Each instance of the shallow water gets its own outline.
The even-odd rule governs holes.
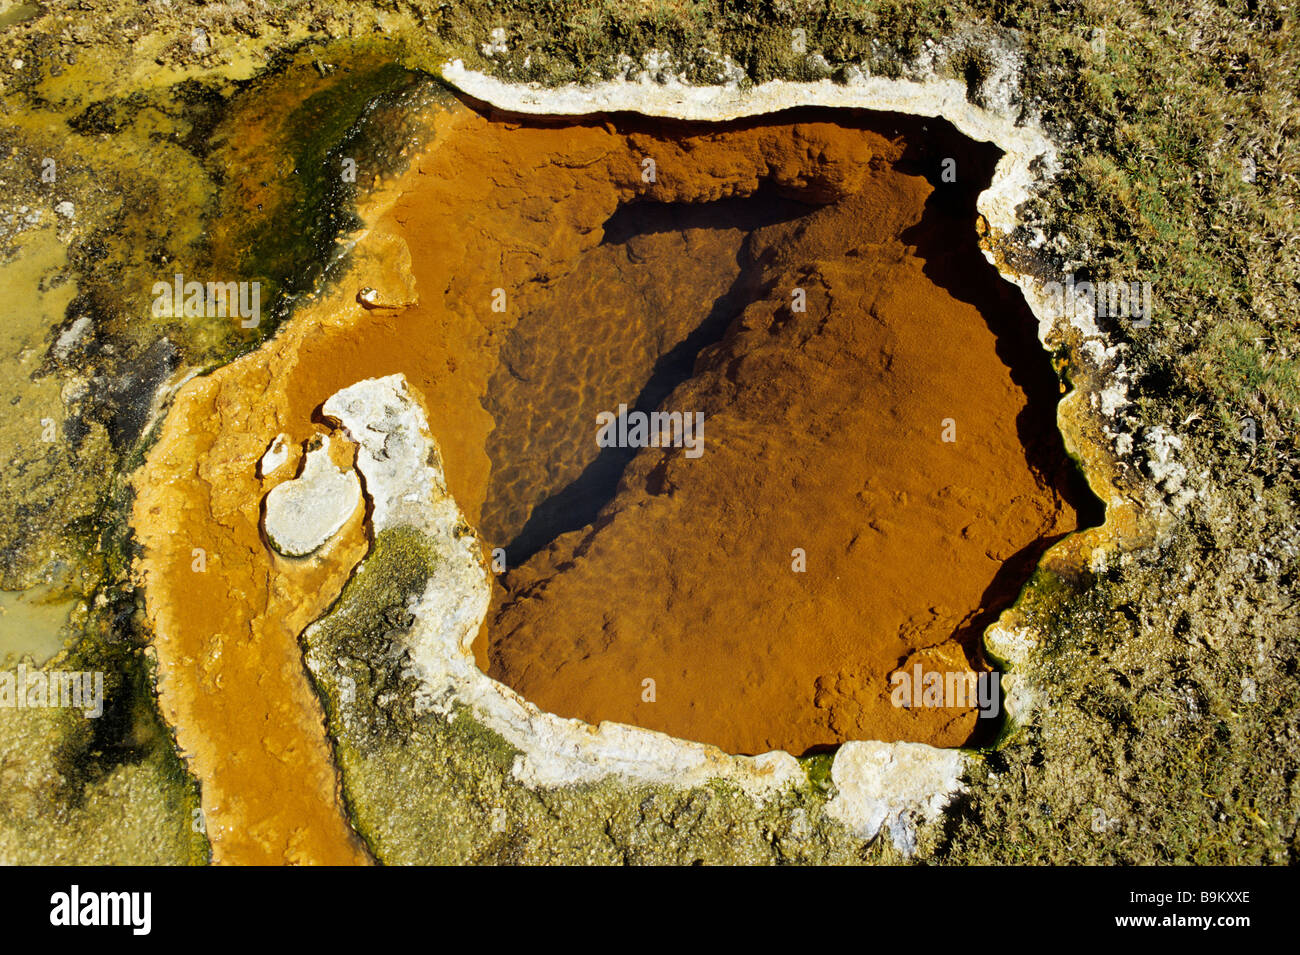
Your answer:
[[[0,663],[31,655],[37,665],[43,665],[63,648],[68,636],[66,628],[72,611],[80,600],[78,596],[69,597],[60,589],[52,585],[41,585],[22,591],[0,591]]]
[[[633,203],[621,207],[604,225],[601,245],[584,256],[583,265],[552,284],[544,301],[524,313],[509,331],[483,402],[496,424],[487,441],[493,471],[479,528],[486,541],[505,547],[509,566],[518,565],[561,533],[587,526],[609,500],[635,449],[597,446],[592,438],[596,415],[625,403],[631,411],[653,412],[679,383],[691,377],[699,351],[720,338],[754,290],[756,271],[744,252],[750,235],[756,228],[797,218],[813,207],[796,200],[770,195],[690,204]]]
[[[1014,597],[1048,544],[1079,525],[1076,508],[1090,506],[1066,458],[1054,421],[1058,387],[1024,303],[984,260],[975,242],[974,199],[991,174],[994,151],[910,125],[903,136],[886,119],[822,112],[704,131],[684,125],[654,131],[682,148],[670,174],[731,196],[721,202],[625,203],[603,224],[603,242],[531,296],[531,308],[510,328],[484,402],[496,422],[487,444],[493,462],[481,530],[508,558],[482,645],[490,673],[552,713],[636,724],[739,752],[812,751],[850,739],[910,740],[961,746],[982,732],[976,702],[958,697],[933,707],[900,706],[893,692],[901,675],[978,680],[985,671],[979,634]],[[706,434],[698,458],[679,448],[596,448],[595,414],[622,405],[703,416]],[[968,180],[945,185],[932,156],[961,148]],[[755,179],[739,170],[742,151],[759,153],[767,169]]]

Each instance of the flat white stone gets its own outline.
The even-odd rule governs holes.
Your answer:
[[[863,838],[870,838],[887,826],[895,847],[908,855],[915,850],[915,832],[919,824],[935,820],[954,795],[964,789],[961,779],[965,760],[959,751],[939,749],[921,744],[854,741],[843,744],[837,752],[831,775],[838,794],[827,804],[827,813]]]
[[[299,477],[279,484],[268,493],[265,503],[264,529],[271,544],[281,554],[291,557],[305,556],[316,550],[336,534],[361,503],[361,487],[355,471],[337,468],[328,456],[329,439],[325,437],[320,448],[307,453],[303,472]]]
[[[66,360],[72,350],[93,327],[92,319],[88,316],[82,315],[77,318],[68,329],[61,333],[54,346],[55,357],[61,361]]]

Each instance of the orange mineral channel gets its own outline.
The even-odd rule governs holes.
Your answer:
[[[159,701],[198,780],[215,861],[229,863],[364,863],[369,857],[347,820],[321,708],[304,667],[297,638],[334,600],[369,546],[364,505],[316,554],[291,561],[274,553],[259,527],[265,493],[296,473],[304,444],[329,427],[318,411],[332,393],[365,378],[403,373],[421,399],[441,450],[449,488],[487,544],[511,556],[475,651],[481,666],[547,710],[592,721],[621,720],[739,752],[806,751],[854,738],[909,739],[958,746],[976,730],[974,707],[929,712],[890,705],[889,675],[910,665],[982,673],[977,633],[1022,583],[1043,547],[1080,523],[1053,415],[1059,392],[1017,294],[984,263],[975,244],[973,198],[997,155],[954,135],[926,147],[919,124],[865,114],[806,112],[715,127],[632,118],[523,121],[456,104],[437,116],[436,135],[372,209],[345,278],[262,348],[182,387],[136,481],[134,525],[159,671]],[[704,413],[704,453],[656,447],[603,456],[594,439],[597,413],[636,405]],[[966,147],[973,175],[946,195],[928,179],[929,151]],[[262,476],[258,462],[281,433],[293,453],[289,465]],[[945,418],[956,418],[956,444],[939,440]],[[346,466],[354,449],[335,439],[330,452]],[[791,571],[796,548],[806,554],[806,573]],[[803,289],[805,308],[792,308],[792,288]]]

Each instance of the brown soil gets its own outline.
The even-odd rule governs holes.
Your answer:
[[[1076,511],[1058,490],[1065,460],[1053,423],[1057,386],[1018,299],[978,255],[972,199],[991,172],[992,150],[889,118],[817,113],[713,128],[628,119],[561,124],[501,122],[459,107],[439,118],[439,134],[376,211],[347,280],[257,352],[183,388],[138,479],[134,520],[159,664],[161,702],[199,779],[217,861],[364,861],[342,809],[321,710],[302,664],[297,635],[331,603],[368,545],[361,512],[321,554],[288,562],[266,547],[257,523],[262,497],[292,466],[262,482],[256,463],[279,431],[300,443],[322,428],[317,409],[335,391],[364,378],[403,372],[424,401],[453,494],[490,544],[512,555],[477,650],[482,666],[544,708],[565,716],[630,722],[747,753],[780,746],[797,752],[851,738],[910,739],[955,746],[972,735],[976,715],[968,710],[898,710],[888,703],[889,673],[922,660],[928,669],[978,669],[977,632],[1014,593],[1047,541],[1077,526]],[[634,404],[706,413],[704,456],[688,460],[680,449],[598,454],[595,413]],[[931,186],[942,154],[961,157],[961,185]],[[362,309],[355,296],[369,285],[388,308]],[[791,311],[791,288],[806,289],[807,312]],[[791,572],[792,549],[806,551],[807,573]],[[957,442],[940,441],[944,418],[956,419]],[[206,571],[192,572],[193,548],[206,550]],[[656,160],[655,182],[642,181],[643,158]],[[644,679],[656,680],[656,702],[642,702]]]

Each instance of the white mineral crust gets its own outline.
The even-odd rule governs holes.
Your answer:
[[[320,447],[308,452],[302,475],[273,487],[266,497],[264,526],[267,536],[275,549],[286,556],[299,557],[311,554],[336,534],[361,503],[361,488],[355,471],[336,468],[328,454],[329,439],[325,436]]]

